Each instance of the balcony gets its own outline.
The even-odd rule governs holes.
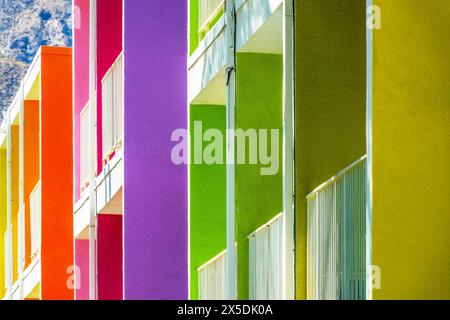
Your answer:
[[[251,300],[281,300],[283,297],[283,272],[282,268],[283,234],[283,214],[279,214],[266,224],[259,228],[248,237],[249,241],[249,272],[250,286],[249,291]]]
[[[89,150],[90,146],[89,141],[90,128],[89,121],[90,117],[89,112],[89,102],[84,108],[80,114],[80,184],[81,182],[80,188],[81,194],[88,187],[89,181],[89,175],[90,169],[89,162],[90,164],[89,157]]]
[[[11,281],[11,266],[12,268],[11,261],[11,250],[10,237],[10,233],[11,232],[7,231],[4,234],[4,258],[5,256],[4,263],[4,276],[5,282],[4,280],[6,292],[8,292],[10,288],[9,288]]]
[[[225,0],[198,0],[198,15],[199,21],[198,19],[199,31],[198,29],[199,40],[202,40],[205,36],[211,29],[211,28],[218,20],[223,14],[225,10]]]
[[[199,268],[198,269],[198,276],[199,300],[226,300],[226,251],[224,251]]]
[[[361,300],[366,298],[366,158],[365,156],[320,186],[307,196],[307,214],[308,218],[307,225],[307,297],[311,300]]]
[[[41,186],[39,182],[34,189],[30,196],[30,222],[31,244],[31,256],[32,260],[39,256],[40,252],[41,242]]]
[[[123,55],[121,54],[106,74],[102,81],[102,124],[103,158],[104,163],[110,160],[113,155],[120,149],[122,140],[123,126],[122,116],[123,112]]]

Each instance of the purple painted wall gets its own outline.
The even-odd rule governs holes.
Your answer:
[[[124,170],[125,185],[124,196],[125,299],[188,299],[187,242],[187,166],[174,166],[171,160],[171,150],[174,145],[171,141],[172,130],[187,127],[187,34],[187,0],[150,1],[146,0],[125,1],[125,104],[124,119],[125,123]]]

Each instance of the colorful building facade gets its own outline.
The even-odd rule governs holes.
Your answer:
[[[448,236],[449,218],[449,68],[448,22],[450,7],[444,1],[396,0],[341,1],[319,0],[170,0],[157,2],[144,0],[73,0],[73,49],[42,47],[4,118],[0,133],[0,296],[6,299],[143,300],[147,299],[312,300],[421,299],[450,299]]]
[[[72,179],[72,73],[71,62],[72,52],[70,48],[41,47],[23,81],[19,91],[10,107],[6,112],[2,125],[1,144],[2,205],[1,216],[2,226],[1,294],[4,299],[74,300],[74,288],[67,276],[73,268]]]

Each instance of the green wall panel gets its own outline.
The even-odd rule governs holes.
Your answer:
[[[226,249],[226,166],[223,164],[206,165],[208,164],[192,164],[190,167],[190,191],[189,195],[190,199],[190,299],[198,299],[198,280],[197,269],[202,265],[224,250]],[[190,110],[190,118],[191,150],[194,150],[196,143],[193,138],[193,133],[194,121],[201,121],[204,131],[210,128],[219,129],[225,136],[226,116],[224,106],[191,105]],[[193,152],[191,152],[192,158],[191,164],[193,162]],[[204,148],[208,143],[203,143]],[[225,155],[225,144],[223,151]]]
[[[276,55],[249,53],[242,53],[237,56],[237,100],[236,115],[237,123],[236,127],[246,130],[251,128],[258,129],[279,129],[279,169],[277,175],[267,176],[261,175],[261,165],[237,165],[236,174],[236,214],[238,254],[238,299],[248,299],[249,293],[249,243],[247,238],[252,232],[278,214],[282,212],[282,71],[283,63],[281,55]]]

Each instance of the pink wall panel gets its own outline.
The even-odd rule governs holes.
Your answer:
[[[89,240],[80,240],[76,239],[75,242],[75,264],[77,268],[75,272],[76,282],[78,286],[75,293],[75,300],[89,300]]]
[[[98,244],[97,251],[98,257],[98,300],[122,300],[123,294],[123,280],[122,227],[122,216],[116,215],[108,215],[100,214],[98,217],[98,229],[97,234]]]
[[[80,196],[80,121],[79,116],[82,110],[89,100],[89,32],[90,28],[89,9],[89,0],[74,0],[74,40],[74,98],[74,125],[75,135],[74,139],[75,157],[75,200],[78,200]]]
[[[97,68],[98,76],[98,116],[98,130],[98,173],[100,173],[102,169],[102,124],[101,120],[102,116],[102,98],[101,81],[114,62],[122,51],[123,15],[122,0],[97,0],[97,58],[98,64]]]

